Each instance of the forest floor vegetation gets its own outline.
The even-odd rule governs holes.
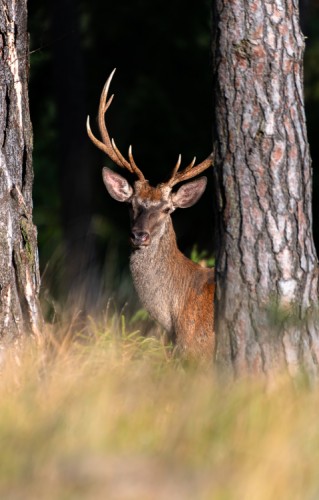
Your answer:
[[[210,499],[225,500],[314,499],[319,497],[319,388],[310,388],[304,379],[293,385],[290,380],[284,380],[269,393],[260,379],[225,384],[216,378],[211,367],[186,366],[171,355],[171,347],[156,339],[142,337],[138,331],[130,331],[123,317],[99,324],[92,320],[86,334],[51,327],[46,345],[41,348],[26,344],[19,354],[7,353],[1,367],[0,388],[0,499],[97,499],[119,500]]]

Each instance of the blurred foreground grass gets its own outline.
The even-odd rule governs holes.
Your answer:
[[[270,394],[266,394],[261,381],[238,382],[227,386],[215,380],[211,369],[184,367],[170,356],[169,350],[158,340],[141,338],[137,332],[128,333],[123,321],[115,335],[113,326],[98,327],[92,321],[90,342],[67,335],[51,334],[51,348],[43,350],[26,346],[18,361],[13,353],[7,356],[2,368],[0,385],[0,499],[100,499],[115,500],[200,499],[291,499],[319,499],[319,391],[301,386],[295,389],[285,380]]]

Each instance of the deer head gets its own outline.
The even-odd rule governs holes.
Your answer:
[[[199,199],[205,190],[207,181],[206,177],[201,177],[180,187],[177,191],[173,192],[173,187],[180,182],[191,179],[206,170],[213,163],[213,155],[195,166],[196,158],[183,170],[179,171],[181,163],[181,154],[168,181],[152,187],[145,178],[142,172],[137,166],[134,160],[131,145],[128,151],[128,160],[121,154],[114,141],[110,137],[105,124],[105,114],[113,99],[113,95],[107,100],[110,84],[115,71],[115,68],[106,82],[101,95],[98,116],[98,122],[102,141],[96,138],[91,130],[88,116],[87,123],[87,132],[93,143],[100,149],[115,163],[120,167],[126,169],[138,178],[132,185],[122,176],[105,167],[102,174],[104,183],[111,197],[118,201],[130,203],[131,211],[131,242],[135,248],[141,248],[149,246],[152,241],[157,240],[164,234],[171,213],[177,208],[186,208],[195,204]]]

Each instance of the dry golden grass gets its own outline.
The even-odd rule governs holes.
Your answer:
[[[270,394],[266,394],[261,381],[239,382],[226,386],[214,379],[212,370],[192,367],[186,368],[170,357],[169,352],[159,341],[141,338],[138,333],[128,334],[124,322],[116,335],[110,329],[92,324],[90,341],[80,341],[68,336],[59,341],[53,335],[50,350],[26,347],[17,362],[14,355],[8,355],[2,369],[0,384],[0,499],[105,499],[109,500],[208,499],[228,500],[319,499],[319,391],[300,384],[296,390],[288,380]]]

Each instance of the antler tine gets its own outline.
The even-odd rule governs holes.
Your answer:
[[[117,147],[113,138],[111,140],[112,147],[115,152],[117,156],[119,161],[121,162],[120,166],[124,166],[125,164],[125,168],[126,168],[132,173],[133,173],[133,169],[131,165],[130,165]],[[118,163],[117,163],[118,165],[120,164]]]
[[[179,154],[177,162],[171,174],[171,178],[173,178],[176,174],[179,169],[179,168],[181,164],[181,154]]]
[[[132,151],[132,147],[130,144],[128,152],[129,157],[130,165],[132,169],[139,179],[139,180],[144,181],[145,179],[144,175],[143,174],[139,168],[137,166],[133,157]]]
[[[196,157],[195,155],[192,161],[184,170],[185,172],[192,169],[194,166],[196,161]]]
[[[171,177],[167,184],[171,187],[181,182],[192,178],[198,175],[208,168],[213,164],[213,153],[210,154],[206,160],[195,166],[194,166],[196,159],[195,157],[192,162],[182,171],[177,173],[177,170]]]
[[[97,147],[108,155],[108,150],[104,143],[103,143],[96,138],[93,134],[91,130],[90,123],[90,118],[88,115],[86,123],[86,127],[88,135],[91,140]]]
[[[109,99],[107,99],[111,82],[116,69],[114,69],[108,78],[103,88],[100,99],[98,115],[98,123],[102,141],[96,138],[93,134],[90,125],[89,116],[87,119],[87,132],[92,142],[108,156],[115,163],[119,166],[128,170],[132,173],[136,174],[140,180],[144,180],[144,177],[141,171],[139,170],[134,161],[131,164],[131,157],[130,162],[126,160],[117,147],[113,139],[111,141],[105,122],[105,114],[112,102],[114,95],[111,95]]]
[[[113,78],[116,68],[115,68],[111,73],[106,82],[103,88],[100,99],[98,115],[98,122],[101,136],[102,140],[105,145],[111,145],[111,149],[112,147],[111,141],[106,127],[105,120],[105,114],[111,103],[113,99],[114,95],[111,96],[109,100],[107,100],[108,93],[112,78]]]

